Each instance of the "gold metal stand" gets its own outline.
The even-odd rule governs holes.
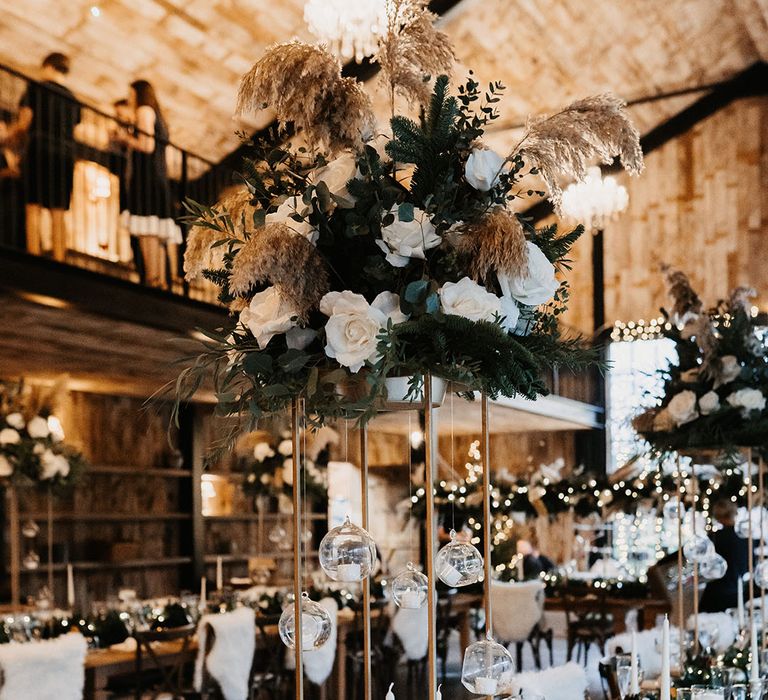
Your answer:
[[[749,614],[750,630],[754,629],[754,568],[753,545],[752,518],[753,499],[752,488],[752,449],[747,447],[744,451],[747,467],[747,501],[748,523],[748,560],[749,582]]]
[[[683,669],[684,659],[684,631],[685,627],[684,608],[683,563],[683,543],[682,530],[683,520],[682,497],[682,474],[680,457],[678,454],[677,461],[677,476],[676,483],[677,501],[678,505],[677,510],[677,522],[678,544],[677,558],[678,572],[677,595],[678,593],[678,620],[680,653],[679,660],[680,669]]]
[[[370,602],[370,577],[366,577],[361,581],[363,610],[363,649],[364,655],[363,664],[364,700],[371,700],[372,694],[371,651],[371,625]],[[367,440],[368,434],[367,425],[360,428],[360,458],[361,480],[361,507],[362,529],[369,531],[368,475],[368,445]]]
[[[486,638],[490,639],[492,635],[491,571],[491,508],[490,504],[491,480],[489,415],[489,401],[487,396],[484,392],[481,397],[481,413],[483,476],[483,511],[484,551],[484,597]],[[493,696],[487,696],[489,700],[493,700]]]
[[[20,579],[21,561],[18,495],[14,486],[10,485],[6,489],[6,494],[8,506],[9,532],[11,602],[11,604],[17,606],[20,604]]]
[[[301,556],[302,549],[301,524],[301,434],[303,414],[303,400],[299,398],[294,398],[292,404],[292,436],[293,448],[292,461],[293,483],[293,538],[294,568],[293,575],[295,630],[294,634],[295,648],[295,699],[303,700],[304,695],[303,686],[302,601]]]
[[[765,507],[764,490],[764,463],[762,454],[758,454],[758,492],[760,512],[760,534],[759,538],[760,544],[760,566],[762,570],[765,561],[764,518]],[[761,618],[762,650],[768,649],[768,638],[766,634],[766,624],[765,605],[766,601],[765,590],[761,589]]]
[[[699,566],[698,562],[694,562],[693,567],[693,606],[694,628],[694,647],[695,653],[699,654]],[[698,484],[695,474],[695,463],[692,459],[691,464],[691,484],[693,508],[692,519],[692,535],[695,539],[697,532],[697,526],[696,528],[697,516]]]
[[[434,700],[437,691],[436,610],[437,600],[435,570],[435,534],[433,486],[434,482],[434,469],[437,462],[436,457],[434,414],[432,403],[432,377],[430,373],[426,373],[424,379],[425,452],[426,526],[426,574],[429,582],[427,599],[428,613],[428,641],[427,654],[428,696],[429,700]]]
[[[53,606],[55,608],[55,595],[53,563],[53,494],[49,487],[47,495],[47,583]]]

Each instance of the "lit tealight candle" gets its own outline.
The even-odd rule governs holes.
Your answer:
[[[312,651],[315,647],[315,641],[318,630],[318,624],[314,617],[311,615],[305,613],[302,614],[301,639],[302,650],[307,651]]]
[[[439,576],[447,586],[454,586],[460,582],[463,574],[454,567],[448,564],[440,571]]]
[[[337,580],[344,582],[355,582],[361,580],[361,568],[359,564],[355,563],[351,563],[347,564],[340,564],[337,569]]]
[[[496,693],[498,685],[496,680],[492,678],[480,677],[475,679],[475,693],[487,695],[492,695]]]
[[[408,590],[403,593],[400,597],[400,607],[407,609],[417,609],[421,607],[421,598],[418,591]]]

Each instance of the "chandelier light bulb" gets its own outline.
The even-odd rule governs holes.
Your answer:
[[[561,207],[564,215],[569,219],[583,223],[587,229],[600,229],[609,221],[614,219],[627,208],[629,200],[627,189],[611,176],[603,177],[600,168],[595,166],[589,168],[585,180],[570,184],[563,192]]]
[[[378,46],[378,40],[387,30],[386,0],[308,0],[304,9],[304,19],[311,33],[343,59],[348,60],[353,58],[359,63],[376,53]]]

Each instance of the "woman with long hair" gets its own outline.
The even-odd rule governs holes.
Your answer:
[[[122,223],[139,242],[143,259],[147,284],[151,286],[162,286],[165,272],[165,255],[182,242],[182,233],[174,218],[174,212],[168,178],[165,151],[168,141],[168,129],[153,86],[147,80],[137,80],[130,84],[129,106],[133,110],[135,128],[133,132],[125,132],[121,138],[131,150],[130,179],[127,190],[126,207],[122,213]]]

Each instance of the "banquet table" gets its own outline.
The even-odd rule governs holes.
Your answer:
[[[601,602],[597,596],[589,594],[572,599],[571,611],[578,614],[602,609],[613,615],[616,634],[625,631],[625,615],[630,610],[635,608],[638,612],[638,629],[651,629],[655,627],[657,615],[670,614],[671,608],[669,601],[661,599],[608,597]],[[545,609],[549,611],[562,611],[566,609],[562,597],[556,597],[547,597],[545,601]]]

